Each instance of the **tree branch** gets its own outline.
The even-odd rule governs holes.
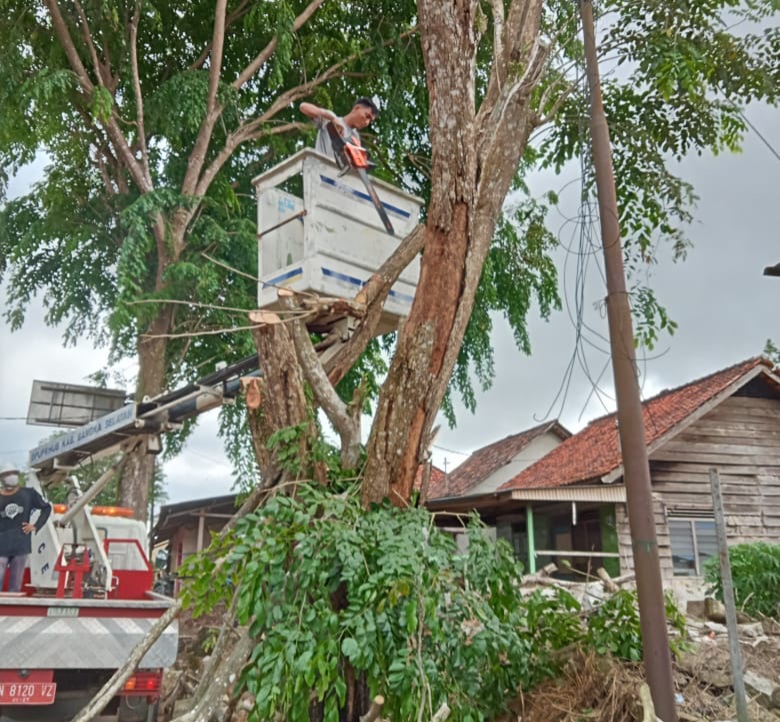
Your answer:
[[[144,638],[133,650],[130,656],[123,666],[117,670],[99,692],[79,714],[71,722],[90,722],[104,709],[133,673],[145,655],[179,613],[182,606],[182,600],[178,599],[155,623]]]
[[[323,410],[338,432],[341,440],[341,457],[343,468],[354,470],[359,462],[360,448],[360,410],[359,405],[351,410],[339,397],[324,371],[311,342],[307,329],[301,320],[295,319],[290,322],[290,330],[297,357],[305,378],[311,386],[316,401]],[[292,312],[298,310],[294,301],[292,292],[282,289],[278,294],[280,303],[284,309]]]
[[[211,62],[209,72],[209,86],[206,112],[200,126],[198,134],[188,160],[187,168],[182,185],[182,192],[186,195],[197,195],[196,191],[215,123],[224,108],[217,101],[217,94],[220,78],[224,43],[225,17],[227,0],[217,0],[212,40]],[[185,222],[189,222],[190,213]]]
[[[242,143],[268,136],[280,134],[294,130],[302,130],[309,127],[307,123],[301,122],[295,122],[285,123],[272,128],[264,128],[257,130],[263,124],[259,121],[254,121],[241,126],[227,137],[224,145],[209,164],[199,180],[195,193],[199,196],[205,195],[213,179],[235,151]],[[249,132],[249,128],[254,128],[257,132]]]
[[[368,711],[364,715],[360,717],[359,722],[375,722],[380,716],[384,705],[385,699],[381,694],[374,697],[374,698]]]
[[[380,45],[362,49],[334,64],[313,79],[281,94],[257,121],[263,122],[274,116],[281,110],[297,100],[310,94],[313,89],[338,76],[342,68],[356,60],[375,51],[380,47],[386,47],[417,32],[417,26],[402,33],[396,38],[388,39]]]
[[[94,86],[82,62],[60,10],[57,0],[44,0],[50,13],[54,29],[71,67],[75,74],[84,94],[89,101],[94,92]],[[113,114],[105,124],[108,134],[136,184],[141,192],[148,192],[153,190],[153,185],[147,181],[141,168],[134,156]]]
[[[215,18],[212,42],[212,50],[210,58],[209,77],[209,85],[207,101],[207,115],[211,115],[217,106],[217,95],[221,73],[222,63],[223,59],[226,11],[227,0],[217,0],[215,11]]]
[[[144,105],[140,82],[137,49],[137,37],[140,18],[141,0],[136,0],[134,12],[130,27],[130,41],[131,71],[136,103],[136,125],[143,169],[148,182],[152,185],[148,156],[148,152],[145,135],[144,112]]]
[[[239,89],[262,67],[273,54],[277,46],[277,38],[274,36],[260,53],[241,73],[237,79],[232,83],[232,87]],[[326,0],[312,0],[309,4],[295,19],[292,26],[292,32],[297,32],[310,18],[314,13]]]
[[[498,85],[499,91],[503,80],[502,75],[505,70],[504,47],[504,5],[503,0],[490,0],[494,25],[493,29],[494,47],[493,51],[495,79]]]
[[[74,0],[74,6],[79,16],[82,28],[82,34],[91,58],[97,81],[102,87],[107,87],[101,68],[96,49],[93,42],[92,37],[87,18],[79,1]]]
[[[324,365],[331,384],[335,386],[353,366],[375,334],[376,328],[379,322],[384,303],[394,283],[416,255],[422,251],[425,240],[425,225],[418,225],[399,245],[396,250],[372,276],[358,294],[355,300],[366,303],[366,313],[365,317],[343,348]]]
[[[89,97],[95,88],[79,56],[68,29],[60,10],[57,0],[45,0],[47,6],[51,15],[55,33],[59,39],[70,65],[73,70],[82,89]]]
[[[539,117],[538,126],[544,125],[553,120],[565,101],[578,86],[576,82],[565,83],[563,89],[544,116]],[[559,87],[560,83],[556,81],[546,88],[542,95],[539,104],[539,113],[544,112],[544,108],[549,99],[552,90]]]
[[[249,4],[248,0],[243,0],[235,10],[228,14],[225,23],[225,31],[235,22],[246,14]],[[187,67],[190,70],[196,70],[202,67],[211,52],[212,43],[210,40],[206,45],[197,59]]]
[[[277,98],[261,116],[242,124],[228,136],[224,145],[210,164],[199,181],[193,195],[204,195],[210,183],[241,143],[309,126],[305,123],[290,122],[273,129],[261,129],[264,124],[268,122],[278,113],[292,103],[311,94],[313,89],[338,76],[344,67],[355,60],[376,50],[375,46],[357,52],[336,63],[312,80],[290,89],[281,94]],[[401,34],[398,39],[407,37],[418,31],[416,27]],[[305,11],[296,18],[296,22],[302,18],[308,19],[309,15],[314,12],[315,7],[308,16]],[[381,47],[391,44],[397,39],[391,39],[383,43]],[[240,87],[235,81],[232,86]],[[308,7],[313,8],[314,2]]]

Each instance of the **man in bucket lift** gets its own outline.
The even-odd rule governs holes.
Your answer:
[[[352,142],[356,145],[361,146],[359,131],[366,127],[378,117],[378,108],[371,99],[363,97],[356,100],[350,112],[342,118],[331,111],[307,102],[301,103],[299,107],[300,111],[309,118],[313,120],[318,129],[315,150],[323,155],[335,160],[334,152],[330,137],[327,130],[327,124],[332,121],[339,129],[345,142]]]
[[[7,464],[0,468],[0,591],[2,592],[6,572],[6,568],[11,566],[7,592],[21,592],[23,576],[32,547],[31,542],[32,534],[38,532],[43,527],[51,513],[52,508],[34,488],[19,487],[19,471],[13,465]],[[31,513],[36,509],[41,511],[35,523],[30,522]]]

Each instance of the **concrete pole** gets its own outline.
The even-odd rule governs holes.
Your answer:
[[[528,560],[529,564],[528,569],[528,574],[536,574],[536,566],[535,532],[534,521],[534,513],[532,504],[529,503],[526,508],[526,530],[528,542]]]
[[[738,631],[735,598],[728,548],[725,518],[719,472],[716,468],[710,468],[709,474],[712,496],[722,584],[723,596],[726,616],[736,709],[738,722],[749,722],[749,718]]]
[[[618,430],[622,457],[638,597],[645,669],[656,713],[665,722],[677,722],[678,718],[674,695],[671,658],[665,613],[665,607],[655,524],[649,465],[636,367],[632,321],[626,285],[609,132],[603,108],[595,39],[592,2],[581,0],[580,6],[583,23],[586,64],[591,103],[590,125],[607,285],[607,309],[617,405]]]
[[[201,509],[198,514],[198,527],[197,531],[196,552],[200,552],[204,549],[205,526],[205,518],[203,510]]]

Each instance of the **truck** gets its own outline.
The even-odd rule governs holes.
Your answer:
[[[87,460],[99,459],[146,434],[148,448],[155,449],[154,438],[181,425],[183,421],[229,401],[239,392],[241,378],[259,375],[256,356],[225,367],[184,388],[149,399],[124,404],[43,442],[30,451],[26,483],[45,495],[55,485],[66,484],[68,503],[53,505],[53,512],[35,537],[21,593],[7,593],[0,578],[0,722],[65,722],[73,718],[127,660],[158,620],[176,603],[172,598],[154,591],[155,572],[147,554],[148,534],[145,522],[132,518],[132,511],[123,507],[91,505],[98,493],[113,476],[117,463],[83,494],[74,472]],[[164,670],[174,664],[178,649],[178,628],[175,619],[154,643],[119,692],[95,719],[99,722],[154,722],[157,717]],[[50,385],[63,397],[62,386]],[[45,402],[56,407],[52,396]]]
[[[64,722],[74,717],[126,661],[137,644],[142,641],[156,621],[174,604],[174,600],[153,591],[154,571],[146,553],[146,524],[130,517],[130,510],[113,506],[80,506],[54,505],[49,521],[34,537],[32,552],[21,593],[0,593],[0,722]],[[96,719],[102,722],[154,722],[161,692],[163,671],[175,662],[178,645],[177,625],[175,621],[159,637],[117,695]],[[27,485],[39,486],[33,472],[27,476]]]

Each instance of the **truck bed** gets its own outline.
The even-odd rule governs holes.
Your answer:
[[[136,645],[142,641],[156,621],[174,603],[173,599],[148,591],[143,600],[93,599],[79,599],[9,594],[0,594],[0,669],[116,669],[125,662]],[[172,665],[176,658],[178,642],[178,622],[173,620],[142,660],[139,669],[165,668]]]

